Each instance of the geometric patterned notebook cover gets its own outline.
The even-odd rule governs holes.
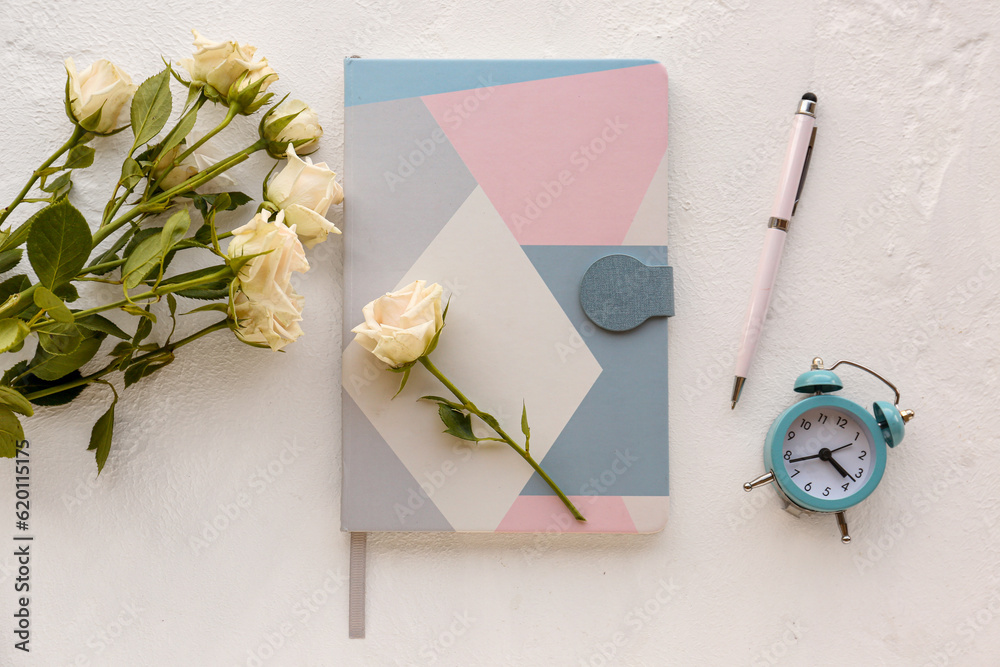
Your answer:
[[[580,304],[580,280],[594,261],[611,254],[628,254],[649,265],[667,265],[667,74],[662,64],[647,60],[394,60],[346,59],[345,64],[345,247],[342,529],[346,531],[655,532],[664,528],[668,507],[667,317],[653,317],[629,332],[609,332],[591,323]],[[364,304],[417,279],[442,284],[451,309],[433,361],[464,393],[517,434],[523,399],[532,428],[532,454],[589,520],[578,524],[548,487],[514,451],[500,443],[473,444],[443,433],[435,405],[414,399],[446,391],[422,367],[415,367],[403,392],[391,401],[401,379],[353,341]]]

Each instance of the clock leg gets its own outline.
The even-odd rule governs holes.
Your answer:
[[[851,542],[851,538],[848,532],[848,528],[844,511],[836,512],[836,517],[841,536],[842,543],[847,544]]]
[[[775,478],[773,471],[771,471],[743,485],[744,490],[748,492],[756,488],[773,482]]]

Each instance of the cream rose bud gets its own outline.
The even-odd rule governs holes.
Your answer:
[[[289,143],[294,144],[297,155],[304,155],[314,152],[318,147],[318,143],[323,134],[323,130],[319,123],[318,115],[310,107],[300,100],[290,100],[286,99],[269,111],[263,126],[263,138],[268,141],[268,152],[272,157],[281,158],[286,156],[286,148]]]
[[[339,230],[324,217],[331,205],[343,202],[343,190],[335,180],[336,174],[323,163],[313,164],[308,157],[304,160],[298,157],[293,146],[289,144],[287,148],[288,158],[285,168],[266,186],[266,199],[284,212],[288,225],[295,226],[300,239],[307,249],[325,240],[330,232],[340,234]]]
[[[293,230],[284,224],[284,214],[279,212],[273,222],[269,222],[270,213],[264,209],[247,224],[235,230],[227,252],[233,258],[261,253],[266,253],[253,258],[241,269],[237,278],[237,290],[234,300],[234,314],[238,327],[237,336],[249,343],[265,344],[276,351],[300,337],[303,332],[298,323],[302,320],[304,297],[295,293],[290,282],[292,272],[306,272],[309,268],[302,246]]]
[[[77,72],[73,58],[66,58],[65,65],[68,76],[68,102],[73,119],[87,130],[100,134],[106,134],[116,129],[122,109],[128,105],[132,96],[137,88],[128,74],[107,60],[103,59],[97,61],[81,72]],[[95,121],[91,119],[99,110],[101,116]]]
[[[356,334],[355,341],[378,358],[393,367],[398,368],[411,363],[428,353],[431,344],[444,323],[441,299],[444,288],[435,283],[428,285],[420,279],[397,291],[387,294],[366,305],[363,310],[365,321],[351,330]]]
[[[223,97],[230,101],[242,90],[264,78],[259,91],[258,98],[269,85],[278,79],[276,72],[268,65],[266,57],[253,63],[256,48],[249,45],[242,45],[234,41],[215,42],[204,37],[196,30],[192,30],[195,50],[192,58],[184,59],[179,62],[189,73],[193,81],[209,85]]]

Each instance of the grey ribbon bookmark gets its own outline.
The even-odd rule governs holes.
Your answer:
[[[351,532],[350,539],[349,610],[349,638],[365,638],[366,552],[366,532]]]

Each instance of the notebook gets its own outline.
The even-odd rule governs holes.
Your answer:
[[[420,531],[641,533],[662,530],[668,515],[668,315],[672,314],[672,284],[667,261],[667,73],[661,64],[647,60],[383,60],[345,59],[345,278],[344,289],[342,530],[355,532]],[[393,400],[400,378],[352,340],[365,303],[418,279],[442,284],[451,307],[433,361],[472,400],[518,434],[523,400],[531,426],[531,452],[588,519],[577,523],[540,477],[503,443],[470,443],[444,433],[436,405],[415,399],[445,390],[423,367],[415,366],[405,389]],[[653,305],[653,316],[628,331],[614,331],[615,305],[585,311],[584,278],[593,265],[597,288],[630,289],[629,309]],[[624,254],[658,281],[652,297],[642,275],[622,274],[601,259]]]

